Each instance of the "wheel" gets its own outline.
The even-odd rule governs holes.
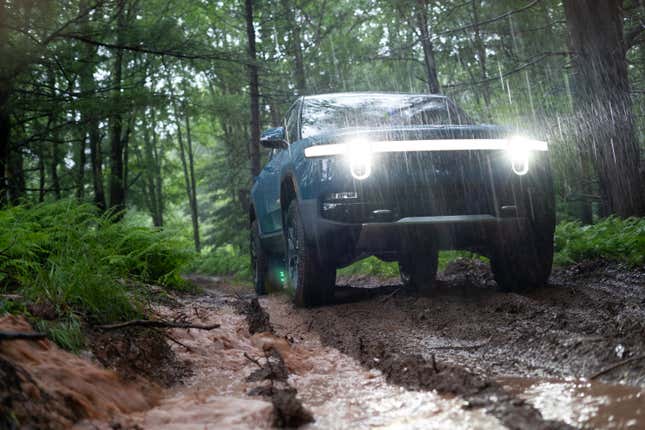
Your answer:
[[[316,254],[316,247],[306,246],[304,228],[296,200],[289,204],[285,218],[285,226],[284,230],[285,238],[286,274],[287,286],[293,292],[295,305],[299,307],[309,307],[323,305],[329,303],[333,297],[333,290],[336,278],[336,271],[334,267],[322,263]]]
[[[266,286],[269,263],[268,257],[261,244],[257,219],[251,222],[250,241],[250,246],[251,268],[253,272],[253,281],[255,290],[257,295],[266,295]]]
[[[502,291],[513,292],[519,292],[542,286],[546,284],[551,273],[554,248],[553,240],[555,227],[555,203],[550,172],[547,164],[545,170],[538,175],[536,180],[523,184],[515,190],[515,196],[521,196],[519,203],[521,220],[499,225],[497,229],[497,236],[491,255],[491,268],[497,283]]]
[[[436,277],[438,266],[438,251],[432,251],[428,254],[419,256],[413,255],[409,255],[399,261],[399,269],[402,283],[406,289],[421,291],[426,291],[431,289]]]

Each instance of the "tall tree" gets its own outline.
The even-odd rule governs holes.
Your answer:
[[[9,64],[3,60],[0,64],[0,206],[2,206],[8,201],[8,183],[7,172],[10,155],[10,123],[9,102],[11,81],[10,76]],[[9,50],[8,43],[7,13],[5,0],[0,0],[0,57],[7,59]]]
[[[580,117],[578,131],[579,137],[584,143],[586,158],[593,159],[599,180],[604,213],[614,213],[622,217],[645,215],[645,194],[639,170],[640,158],[639,144],[635,137],[623,31],[622,0],[566,0],[564,4],[570,43],[573,54],[574,76],[574,100]]]
[[[124,41],[126,26],[126,8],[127,0],[117,0],[116,20],[117,24],[116,33],[116,47],[113,51],[114,56],[113,71],[112,75],[114,91],[113,102],[113,111],[111,121],[110,172],[109,182],[110,188],[110,208],[117,211],[125,210],[125,199],[126,187],[124,175],[124,140],[122,135],[123,127],[123,120],[121,110],[121,102],[122,98],[121,94],[124,50],[120,47],[124,45]]]
[[[257,176],[261,171],[259,144],[261,123],[260,125],[259,80],[259,76],[257,60],[256,39],[254,23],[254,9],[253,0],[245,0],[245,15],[249,62],[248,63],[249,88],[250,92],[250,111],[251,115],[250,126],[250,145],[249,150],[251,165],[251,173],[252,177]]]
[[[430,93],[437,94],[441,92],[437,72],[437,67],[435,59],[434,48],[431,37],[428,20],[428,0],[417,0],[415,13],[420,42],[422,46],[424,58],[424,63],[426,70],[426,82]]]

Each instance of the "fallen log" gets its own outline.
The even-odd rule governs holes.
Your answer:
[[[136,326],[152,328],[176,328],[189,329],[191,328],[203,330],[211,330],[220,327],[220,324],[214,323],[215,324],[205,325],[179,322],[175,322],[160,320],[132,320],[124,322],[113,324],[94,326],[97,328],[103,330],[113,330]]]

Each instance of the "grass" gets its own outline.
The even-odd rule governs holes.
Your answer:
[[[82,346],[82,322],[105,323],[137,317],[143,315],[145,288],[136,287],[144,284],[155,284],[171,289],[183,289],[187,287],[180,275],[182,269],[193,257],[189,242],[177,237],[171,233],[126,222],[115,222],[110,215],[100,215],[92,205],[79,204],[69,200],[30,206],[17,206],[0,211],[0,292],[17,294],[23,298],[23,303],[0,301],[0,311],[25,314],[40,329],[46,331],[51,338],[67,349],[76,350]],[[31,315],[28,304],[43,304],[53,307],[58,318],[53,322],[40,320],[38,315]]]

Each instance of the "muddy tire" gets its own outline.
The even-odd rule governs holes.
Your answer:
[[[317,255],[315,247],[309,246],[305,243],[305,232],[296,200],[292,201],[289,206],[285,218],[285,240],[286,274],[287,286],[294,296],[294,302],[297,307],[310,307],[323,305],[331,302],[336,278],[336,268],[321,262]]]
[[[438,251],[433,251],[426,255],[412,255],[402,258],[399,262],[399,269],[401,278],[404,288],[415,291],[427,291],[431,289],[435,281],[438,268]]]
[[[251,222],[250,245],[251,267],[253,273],[253,281],[255,290],[257,295],[264,295],[268,292],[266,286],[268,278],[269,259],[261,244],[257,219]]]
[[[516,196],[523,196],[520,201],[520,215],[524,220],[498,225],[496,243],[491,254],[491,266],[496,282],[502,291],[513,292],[521,292],[543,286],[547,283],[551,272],[554,249],[553,241],[555,226],[555,205],[552,181],[549,166],[545,163],[539,175],[534,175],[533,181],[527,181],[515,190]]]

